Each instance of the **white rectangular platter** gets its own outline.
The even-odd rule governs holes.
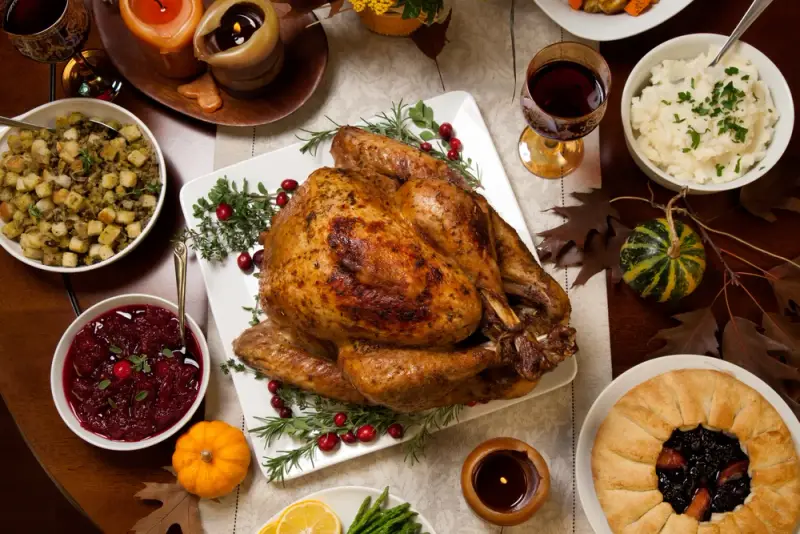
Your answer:
[[[533,242],[505,172],[474,98],[466,92],[450,92],[426,101],[438,122],[450,122],[464,144],[464,156],[471,158],[481,168],[483,188],[481,192],[505,220],[516,229],[522,239],[535,254]],[[317,168],[333,165],[328,143],[320,147],[315,156],[300,153],[301,142],[293,145],[237,163],[194,180],[183,187],[180,194],[180,202],[188,225],[195,230],[197,222],[192,215],[192,205],[207,194],[219,178],[224,176],[240,185],[246,177],[252,190],[259,181],[270,191],[276,190],[285,178],[294,178],[300,183]],[[236,358],[232,348],[232,341],[249,327],[250,314],[242,306],[252,306],[258,290],[258,281],[254,276],[244,275],[238,267],[234,256],[230,256],[224,262],[214,263],[198,259],[206,285],[209,301],[228,358]],[[257,418],[275,416],[265,382],[257,380],[249,373],[232,373],[236,391],[240,401],[248,429],[261,426]],[[461,423],[542,394],[570,383],[577,372],[576,358],[569,358],[554,371],[544,376],[537,388],[523,398],[504,401],[496,401],[462,410],[460,418]],[[291,470],[286,479],[290,479],[397,444],[398,440],[384,436],[374,442],[357,444],[337,448],[335,452],[327,454],[317,452],[313,464],[305,458],[300,465],[301,469]],[[265,441],[250,435],[256,455],[270,456],[299,446],[290,438],[281,438],[268,447]],[[352,117],[353,124],[357,124],[358,118]]]

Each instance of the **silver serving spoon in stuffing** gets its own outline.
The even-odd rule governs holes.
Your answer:
[[[4,125],[23,129],[36,130],[46,129],[51,132],[56,132],[55,128],[45,127],[22,121],[0,116],[0,125]],[[106,130],[110,135],[113,138],[117,137],[121,135],[119,131],[107,124],[95,119],[88,119],[88,121],[94,125]]]
[[[721,49],[709,66],[715,67],[729,49],[774,0],[754,0],[754,1]]]

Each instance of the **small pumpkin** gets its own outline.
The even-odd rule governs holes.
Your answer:
[[[623,280],[642,297],[653,297],[660,302],[676,301],[692,293],[697,287],[702,279],[706,265],[705,251],[700,237],[692,228],[668,215],[667,219],[661,218],[648,221],[636,227],[620,249],[620,264],[623,274]]]
[[[204,421],[196,424],[185,434],[178,439],[172,459],[172,464],[180,484],[189,492],[204,498],[217,498],[229,493],[244,480],[249,467],[251,456],[246,439],[242,431],[222,421]]]

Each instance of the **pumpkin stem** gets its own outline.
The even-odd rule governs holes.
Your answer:
[[[207,463],[211,463],[212,461],[212,454],[210,450],[205,449],[200,452],[201,460]]]
[[[673,215],[674,209],[674,205],[678,199],[683,198],[686,190],[684,188],[679,194],[670,199],[665,208],[665,211],[667,222],[670,241],[670,245],[667,251],[667,255],[672,259],[677,259],[680,255],[680,241],[675,228],[675,223]]]

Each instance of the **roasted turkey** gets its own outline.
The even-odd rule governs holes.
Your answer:
[[[467,190],[462,177],[443,162],[405,144],[352,127],[344,127],[335,136],[331,151],[338,168],[321,168],[309,176],[263,234],[264,256],[260,279],[260,301],[269,319],[245,331],[234,343],[235,353],[245,362],[270,376],[329,398],[347,402],[377,404],[406,412],[472,401],[518,397],[530,391],[542,375],[576,352],[574,330],[567,325],[571,306],[564,291],[538,264],[516,233],[479,194]]]

